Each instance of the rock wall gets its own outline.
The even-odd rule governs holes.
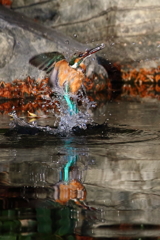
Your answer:
[[[159,39],[160,35],[159,30],[160,30],[159,19],[160,2],[157,0],[150,1],[148,0],[144,1],[134,0],[130,1],[122,0],[107,1],[103,0],[95,1],[69,0],[65,1],[61,0],[50,1],[22,0],[24,1],[13,0],[11,10],[5,9],[1,6],[0,9],[0,53],[0,81],[10,81],[19,78],[23,79],[29,75],[36,78],[42,77],[44,74],[38,71],[28,64],[28,60],[34,55],[38,53],[57,50],[63,53],[67,58],[75,51],[82,51],[89,46],[95,46],[96,44],[105,43],[105,49],[98,54],[108,61],[117,62],[123,64],[131,64],[135,67],[136,66],[148,68],[155,67],[160,64],[159,58],[160,54],[160,43]],[[97,67],[97,61],[93,64]],[[26,18],[21,15],[25,14]]]
[[[160,48],[159,36],[160,24],[159,26],[160,17],[159,13],[160,9],[160,2],[157,0],[150,1],[134,0],[130,1],[126,0],[111,0],[107,1],[103,0],[96,1],[96,0],[89,1],[77,0],[74,1],[70,0],[65,1],[61,0],[54,1],[48,1],[48,3],[42,4],[40,0],[38,4],[29,5],[29,1],[22,1],[13,1],[13,6],[16,11],[22,12],[36,19],[44,24],[60,31],[83,43],[93,43],[93,45],[100,42],[104,42],[106,45],[106,49],[101,53],[103,57],[113,61],[119,61],[124,63],[140,61],[146,61],[154,59],[155,65],[159,62]],[[153,61],[152,64],[154,66]]]
[[[15,79],[23,79],[29,76],[35,78],[40,78],[44,77],[45,73],[36,69],[29,64],[29,59],[35,55],[39,53],[57,51],[64,54],[64,55],[68,60],[71,55],[77,51],[84,51],[88,46],[77,41],[59,32],[37,23],[21,14],[15,12],[5,8],[1,6],[0,11],[0,42],[1,40],[0,49],[0,81],[4,81],[9,82]],[[103,73],[107,78],[107,73],[105,69],[100,65],[95,57],[94,61],[88,59],[87,63],[88,67],[88,74],[92,74],[94,70],[97,73]]]

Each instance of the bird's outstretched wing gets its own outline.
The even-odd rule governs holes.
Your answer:
[[[50,73],[54,67],[54,63],[55,63],[61,60],[65,59],[64,55],[58,52],[46,52],[48,53],[43,53],[35,56],[30,59],[29,62],[32,65],[40,69],[41,70],[46,71],[46,73]]]

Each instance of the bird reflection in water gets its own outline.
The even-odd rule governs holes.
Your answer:
[[[19,235],[23,235],[25,231],[26,236],[38,236],[38,239],[49,239],[46,237],[53,237],[53,239],[63,239],[64,236],[71,236],[65,239],[93,239],[90,237],[81,237],[79,232],[83,224],[84,218],[92,217],[87,214],[80,214],[81,211],[91,211],[96,213],[96,209],[86,205],[85,201],[87,192],[81,181],[82,175],[86,168],[80,169],[77,165],[77,161],[79,161],[79,156],[73,148],[66,146],[66,155],[64,160],[65,164],[60,168],[59,175],[59,181],[53,185],[46,187],[37,186],[35,187],[31,184],[27,186],[24,185],[22,179],[18,185],[16,179],[10,171],[6,171],[5,166],[1,167],[3,171],[0,175],[0,183],[1,187],[0,194],[1,211],[0,218],[2,222],[2,226],[0,226],[0,235],[6,232]],[[76,235],[75,232],[75,228],[78,229]],[[43,174],[45,179],[45,170]],[[36,173],[33,172],[30,176]],[[14,184],[14,177],[16,182]]]
[[[50,185],[48,188],[39,186],[34,187],[34,186],[24,186],[23,183],[23,180],[19,180],[22,184],[19,184],[23,186],[17,186],[17,182],[16,177],[14,174],[10,172],[4,171],[0,173],[0,186],[1,184],[3,190],[1,190],[1,197],[12,197],[12,193],[13,194],[13,198],[16,197],[21,197],[27,201],[27,197],[29,199],[36,197],[34,198],[39,198],[38,195],[40,196],[40,189],[42,190],[42,194],[46,199],[47,197],[51,200],[54,201],[63,205],[67,205],[68,201],[72,200],[77,204],[82,207],[86,207],[85,202],[83,205],[83,203],[86,199],[86,190],[84,186],[81,181],[82,171],[84,171],[85,170],[80,170],[76,164],[78,159],[78,155],[68,155],[65,159],[65,163],[60,169],[62,170],[57,169],[57,172],[59,172],[59,181],[53,185]],[[33,185],[35,181],[33,177],[35,173],[27,173],[29,174],[27,175],[32,176]],[[46,176],[45,175],[45,171],[43,174],[43,181],[48,177]],[[13,191],[8,191],[12,188],[13,186]],[[38,174],[42,175],[42,171]],[[28,179],[29,183],[32,180]],[[38,178],[42,178],[40,175]],[[72,150],[68,151],[71,152]],[[67,157],[67,162],[66,160]]]

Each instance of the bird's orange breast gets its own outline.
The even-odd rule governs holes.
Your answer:
[[[81,70],[75,69],[70,66],[66,60],[61,60],[55,64],[55,67],[58,72],[58,77],[57,75],[58,81],[58,83],[60,87],[63,87],[64,83],[68,81],[69,87],[70,92],[75,93],[79,90],[82,84],[84,79],[85,79],[85,75],[84,74]]]

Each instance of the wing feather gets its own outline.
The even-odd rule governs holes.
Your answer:
[[[49,52],[45,53],[39,54],[31,58],[29,61],[30,64],[40,69],[40,70],[47,71],[45,72],[49,73],[53,70],[54,66],[55,63],[61,60],[65,59],[64,55],[58,52]]]

